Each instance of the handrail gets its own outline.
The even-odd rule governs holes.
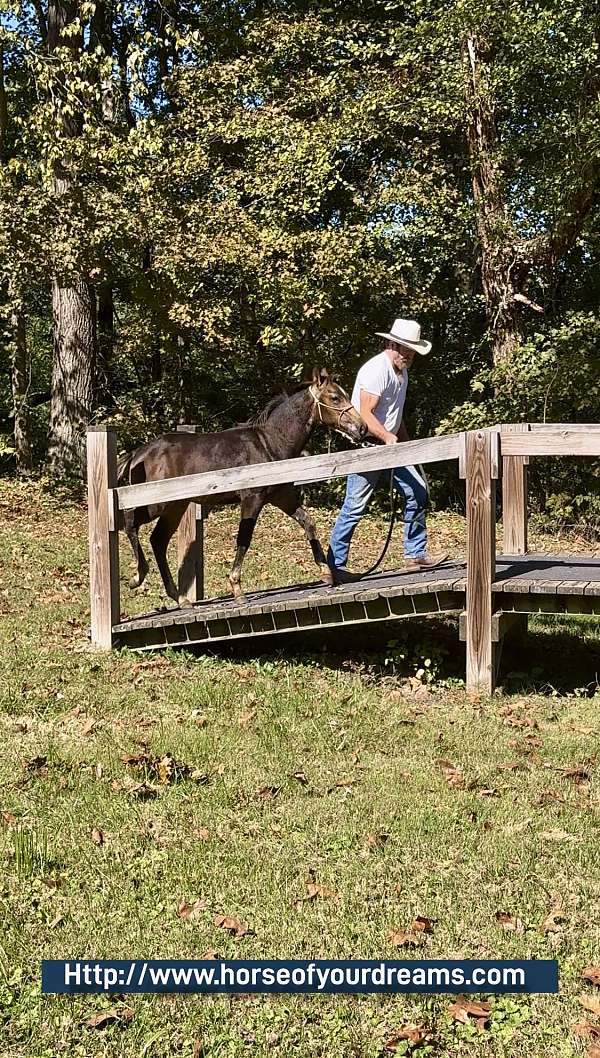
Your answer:
[[[249,489],[287,483],[306,484],[355,473],[362,473],[402,466],[460,458],[460,434],[449,434],[388,446],[378,446],[283,460],[240,467],[225,468],[208,472],[119,487],[115,491],[119,510],[130,510],[140,506],[195,499],[203,502],[212,497],[243,489]]]

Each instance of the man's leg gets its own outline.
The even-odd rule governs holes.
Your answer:
[[[405,557],[409,559],[426,557],[427,549],[426,511],[428,499],[428,490],[420,467],[412,466],[397,467],[393,472],[395,489],[403,495],[405,501],[404,512],[404,549]]]
[[[353,474],[348,476],[345,501],[338,516],[331,536],[327,560],[330,567],[341,568],[346,566],[351,542],[353,534],[368,505],[380,475],[379,470],[365,474]]]

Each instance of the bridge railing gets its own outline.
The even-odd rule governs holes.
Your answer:
[[[600,456],[600,424],[541,424],[519,423],[405,442],[392,446],[379,446],[219,470],[127,486],[117,485],[116,433],[108,427],[92,427],[88,432],[88,489],[92,644],[109,650],[113,642],[113,627],[120,619],[118,530],[123,527],[123,512],[146,506],[185,500],[190,502],[180,528],[178,542],[180,587],[197,602],[203,596],[202,517],[201,504],[227,492],[292,482],[301,485],[368,471],[389,469],[397,466],[457,460],[461,477],[466,478],[467,554],[466,628],[467,660],[467,686],[472,690],[491,691],[494,681],[494,650],[492,640],[493,592],[496,552],[496,481],[503,477],[504,551],[508,554],[522,554],[527,552],[527,465],[531,456]]]

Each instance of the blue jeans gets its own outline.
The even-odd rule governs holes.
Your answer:
[[[331,536],[328,554],[328,564],[333,567],[346,567],[351,542],[355,529],[365,512],[382,473],[389,479],[386,471],[374,471],[366,474],[348,475],[346,497],[337,519]],[[427,532],[425,518],[428,494],[421,467],[405,466],[392,470],[394,487],[404,498],[404,553],[406,558],[423,557],[427,552]]]

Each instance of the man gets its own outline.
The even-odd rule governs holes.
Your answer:
[[[408,434],[402,418],[408,382],[408,372],[416,354],[427,355],[432,344],[420,338],[420,324],[412,320],[396,319],[389,333],[375,332],[386,341],[383,351],[370,359],[358,371],[351,402],[359,412],[371,435],[387,445],[409,440]],[[446,559],[446,554],[427,555],[427,533],[425,516],[428,494],[422,470],[414,466],[396,467],[392,472],[394,486],[404,497],[404,550],[407,568],[416,571],[432,569]],[[382,471],[348,475],[346,498],[336,521],[330,541],[328,561],[337,583],[357,579],[346,567],[352,536],[370,501]]]

